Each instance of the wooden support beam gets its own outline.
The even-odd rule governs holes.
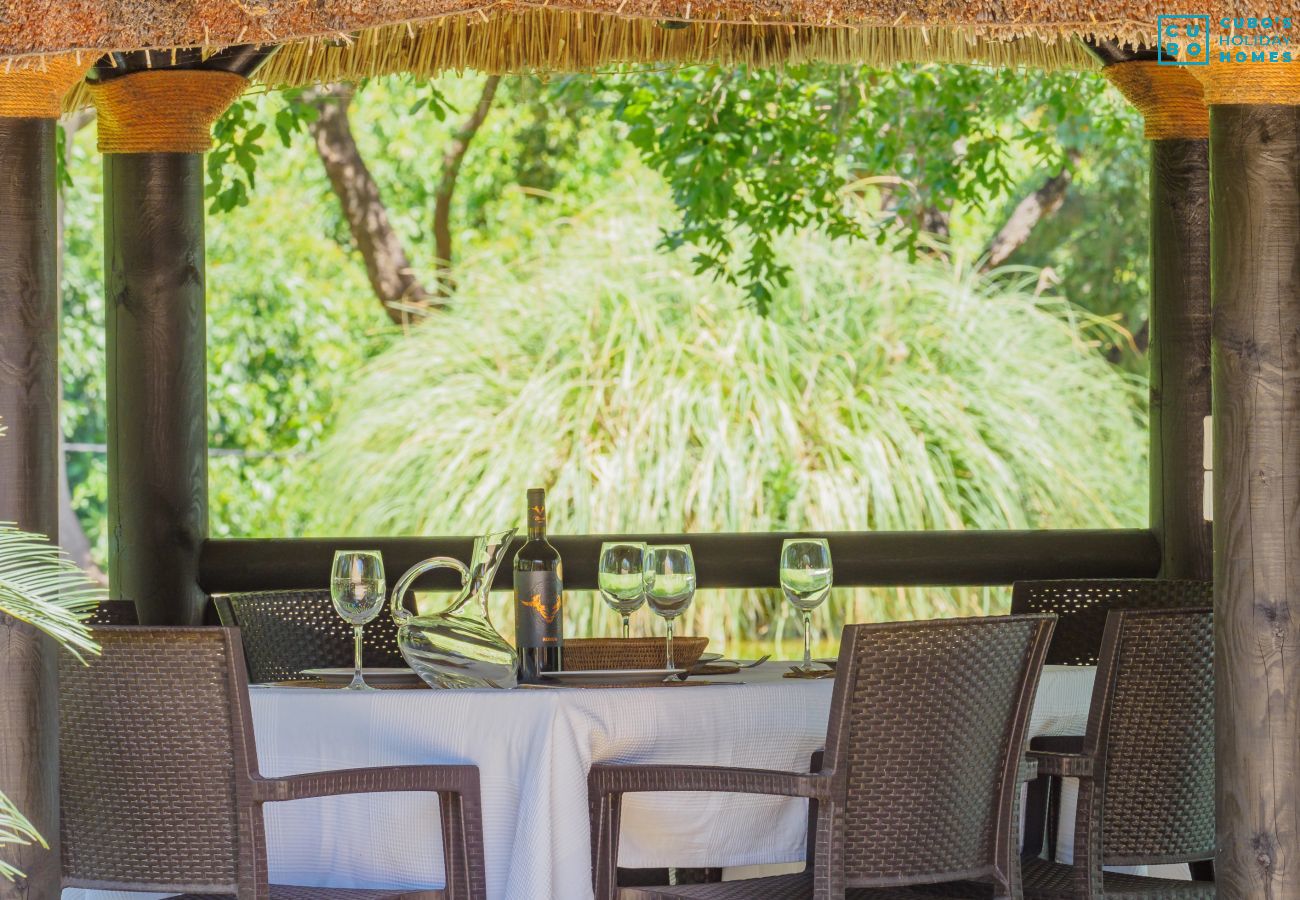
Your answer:
[[[134,153],[104,155],[105,262],[107,344],[109,572],[112,598],[135,601],[143,624],[200,624],[205,599],[197,586],[198,551],[208,531],[206,363],[203,155],[195,153]]]
[[[1227,898],[1300,898],[1300,373],[1300,108],[1294,105],[1253,105],[1228,99],[1211,109],[1211,220],[1212,224],[1214,464],[1218,856],[1216,862],[1217,895]]]
[[[829,539],[838,586],[959,585],[1008,584],[1018,579],[1155,577],[1159,564],[1159,547],[1149,530],[1109,531],[828,532],[812,535]],[[469,560],[472,537],[439,538],[348,538],[208,540],[203,547],[199,580],[206,593],[327,587],[330,566],[335,549],[379,549],[391,581],[419,560],[441,554]],[[564,558],[566,588],[592,591],[597,588],[596,566],[601,542],[609,540],[640,540],[656,543],[690,543],[695,557],[700,588],[778,588],[778,561],[782,540],[806,533],[756,533],[752,534],[604,535],[548,537]],[[458,586],[442,570],[416,584],[423,589],[450,589]],[[498,574],[495,589],[509,588],[511,573],[506,566]]]
[[[0,440],[0,521],[16,522],[22,529],[58,539],[58,287],[56,279],[55,215],[55,121],[50,119],[0,117],[0,423],[7,432]]]
[[[1210,346],[1211,319],[1210,306],[1209,140],[1201,138],[1168,138],[1151,141],[1150,196],[1151,307],[1150,312],[1150,522],[1162,550],[1161,577],[1211,581],[1213,569],[1211,524],[1205,518],[1204,424],[1211,411]]]
[[[1149,178],[1151,295],[1150,312],[1150,437],[1149,506],[1151,527],[1162,547],[1161,577],[1209,580],[1212,575],[1211,527],[1204,517],[1204,423],[1211,410],[1210,371],[1210,320],[1208,116],[1201,85],[1185,68],[1160,64],[1154,51],[1102,41],[1089,45],[1104,65],[1104,75],[1145,118],[1145,136],[1151,141]]]
[[[56,123],[61,97],[85,70],[73,60],[55,57],[37,71],[0,72],[0,423],[7,429],[0,441],[0,520],[58,541],[59,428],[58,407],[58,299],[56,229]],[[58,761],[57,644],[27,624],[0,615],[0,791],[26,815],[50,845],[48,850],[37,845],[0,847],[4,859],[25,874],[16,882],[0,879],[0,899],[58,898],[60,887]]]
[[[204,173],[203,155],[210,141],[210,125],[244,89],[246,78],[269,54],[261,47],[233,47],[207,57],[198,49],[177,52],[157,61],[147,52],[117,54],[91,71],[91,95],[98,110],[99,145],[104,155],[105,254],[107,345],[110,591],[113,598],[134,601],[143,624],[200,624],[206,599],[197,584],[198,554],[208,531]]]

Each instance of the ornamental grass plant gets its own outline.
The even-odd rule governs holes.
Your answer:
[[[606,205],[555,226],[543,251],[523,261],[471,260],[461,267],[454,307],[433,317],[373,361],[353,385],[303,485],[315,498],[307,532],[322,535],[464,535],[522,522],[526,487],[548,486],[551,530],[556,533],[1073,528],[1139,527],[1146,519],[1145,384],[1108,365],[1093,343],[1103,321],[1079,318],[1064,299],[1036,294],[1036,271],[977,272],[966,262],[942,256],[911,262],[881,247],[839,244],[816,234],[791,235],[781,253],[797,263],[767,316],[752,310],[738,292],[694,272],[689,258],[655,249],[663,204],[645,191],[630,204]],[[837,590],[814,619],[832,637],[843,623],[1003,611],[1004,590]],[[799,633],[778,591],[700,592],[683,631],[752,644]],[[569,598],[565,630],[571,635],[614,634],[615,620],[594,595]],[[510,634],[509,596],[500,594],[494,620]],[[643,610],[633,620],[643,633],[651,630],[651,615]]]

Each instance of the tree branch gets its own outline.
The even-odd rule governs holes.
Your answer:
[[[310,126],[322,162],[334,192],[339,200],[353,239],[363,259],[372,289],[390,320],[399,325],[408,324],[412,316],[446,305],[420,283],[414,272],[400,237],[392,226],[378,186],[361,155],[350,126],[348,112],[355,90],[351,85],[333,84],[314,90],[308,98],[320,115]]]
[[[435,241],[436,261],[439,272],[439,291],[445,298],[454,290],[454,282],[451,271],[453,252],[450,218],[451,203],[460,169],[470,145],[489,114],[500,79],[499,75],[491,75],[486,80],[475,108],[453,136],[444,153],[441,177],[435,191],[435,200],[433,229]]]
[[[1072,180],[1072,167],[1079,159],[1078,151],[1070,151],[1071,165],[1052,176],[1037,190],[1022,199],[1006,222],[990,242],[981,271],[988,271],[1001,265],[1020,247],[1027,242],[1034,228],[1044,219],[1058,211],[1063,203]]]

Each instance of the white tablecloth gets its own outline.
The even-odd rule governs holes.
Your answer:
[[[489,897],[493,900],[580,900],[591,897],[586,774],[592,763],[690,763],[803,771],[825,738],[832,682],[781,679],[787,664],[770,663],[727,680],[745,683],[666,688],[485,691],[390,690],[372,694],[297,688],[253,687],[251,697],[259,760],[264,775],[283,775],[335,768],[410,764],[469,763],[479,765],[483,798]],[[431,795],[401,794],[308,800],[266,805],[270,876],[275,883],[348,887],[428,887],[444,883],[436,801]],[[802,860],[807,806],[802,800],[715,794],[628,795],[623,816],[620,865],[632,867],[718,867]],[[1095,669],[1047,667],[1029,727],[1031,735],[1083,733]],[[63,898],[139,898],[144,895],[70,891]]]

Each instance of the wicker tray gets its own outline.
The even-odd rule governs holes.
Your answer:
[[[563,644],[563,667],[567,670],[619,669],[660,669],[666,667],[665,639],[656,637],[644,638],[628,638],[566,639]],[[708,644],[708,637],[674,637],[674,660],[677,667],[689,669],[696,664]]]

